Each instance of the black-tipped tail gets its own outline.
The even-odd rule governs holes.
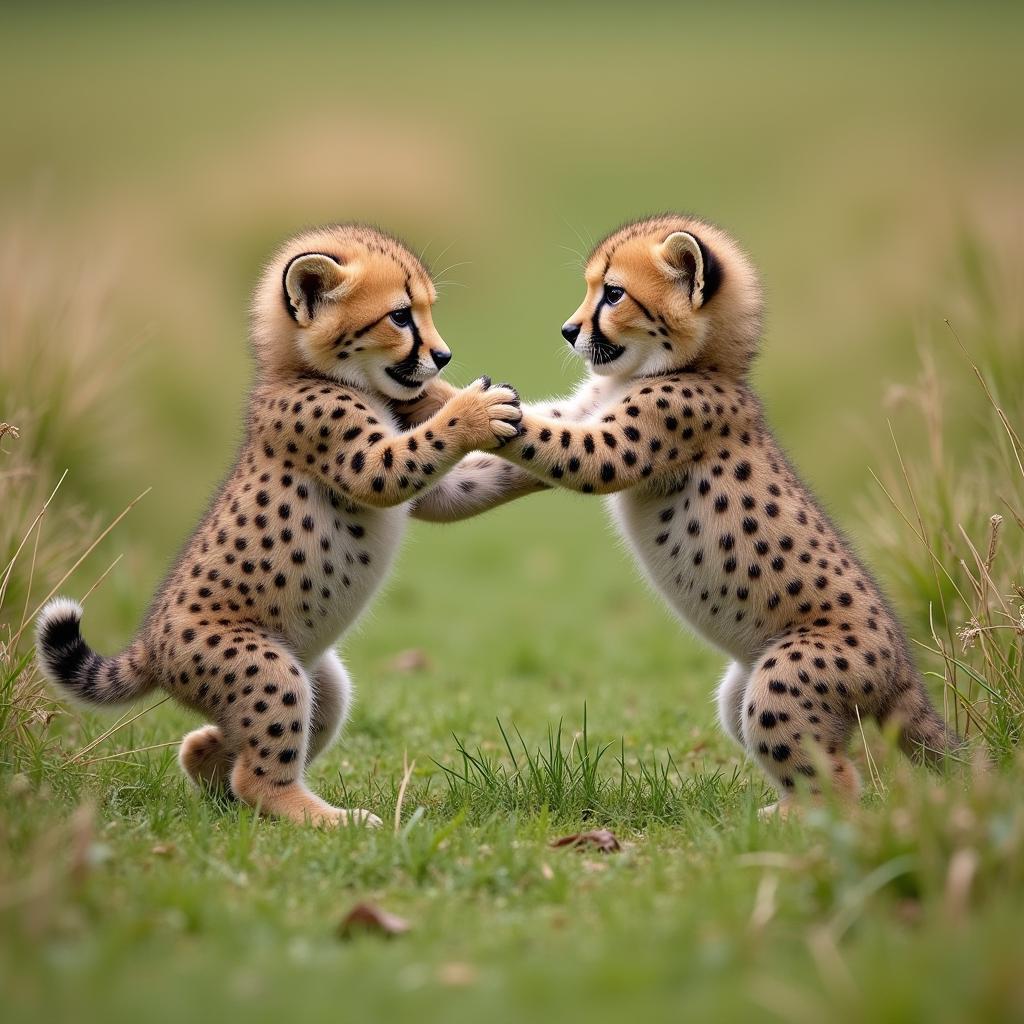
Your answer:
[[[37,619],[37,660],[44,674],[68,696],[77,700],[95,704],[116,704],[131,701],[153,688],[151,683],[134,670],[126,654],[105,658],[91,649],[82,636],[80,628],[82,609],[77,602],[64,598],[56,598],[45,606]]]

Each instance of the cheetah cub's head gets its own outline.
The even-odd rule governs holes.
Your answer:
[[[414,399],[450,360],[452,354],[434,327],[430,310],[437,296],[433,281],[419,259],[401,242],[371,227],[339,224],[305,232],[286,242],[269,263],[256,290],[253,307],[253,340],[258,361],[265,372],[291,373],[310,371],[399,400]]]
[[[597,375],[625,378],[654,375],[684,368],[712,369],[743,375],[756,353],[761,328],[762,294],[755,270],[736,242],[715,226],[690,216],[669,214],[637,221],[620,228],[599,243],[590,256],[585,269],[586,298],[562,329],[562,335]]]

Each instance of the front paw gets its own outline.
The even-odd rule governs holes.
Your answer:
[[[391,408],[404,430],[421,424],[441,410],[452,398],[460,393],[454,386],[439,378],[435,378],[425,383],[423,392],[415,398],[407,401],[391,401]]]
[[[467,422],[470,446],[479,449],[491,449],[498,448],[519,435],[522,416],[518,392],[510,385],[502,384],[493,387],[489,377],[482,377],[466,388],[459,395]]]

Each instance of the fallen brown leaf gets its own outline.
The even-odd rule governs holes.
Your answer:
[[[375,933],[390,937],[408,932],[410,924],[404,919],[388,912],[370,902],[362,902],[355,905],[344,918],[338,928],[338,937],[346,939],[360,933]]]
[[[621,845],[614,833],[606,829],[599,829],[565,836],[555,840],[551,844],[552,848],[571,847],[581,851],[592,849],[602,853],[612,853],[621,851]]]

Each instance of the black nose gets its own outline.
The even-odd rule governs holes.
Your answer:
[[[435,365],[439,370],[444,368],[450,361],[452,357],[451,351],[432,350],[431,355],[433,361]]]
[[[572,322],[568,322],[562,326],[561,332],[566,341],[573,347],[581,331],[581,325]]]

